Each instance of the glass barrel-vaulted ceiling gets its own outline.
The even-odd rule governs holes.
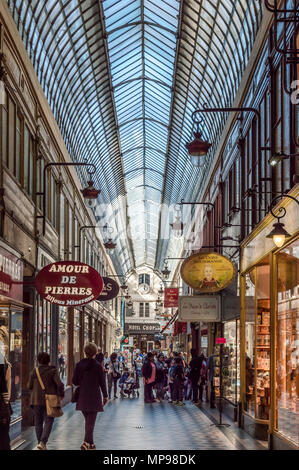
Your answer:
[[[118,234],[116,254],[113,259],[116,267],[125,273],[134,267],[146,264],[153,268],[160,268],[166,254],[174,254],[178,244],[176,240],[162,237],[163,219],[160,212],[160,204],[170,204],[196,197],[205,172],[208,168],[224,122],[223,115],[205,116],[204,130],[214,144],[207,159],[205,168],[194,169],[187,158],[185,144],[192,136],[191,114],[195,108],[207,102],[214,106],[228,106],[232,103],[249,57],[261,18],[260,3],[255,0],[68,0],[6,0],[10,9],[71,155],[76,162],[85,158],[97,166],[97,184],[102,190],[102,201],[111,204],[105,215]],[[131,239],[124,235],[130,220]],[[86,181],[86,172],[79,170],[79,176]]]

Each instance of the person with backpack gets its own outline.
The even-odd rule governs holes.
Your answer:
[[[154,398],[153,393],[153,387],[155,383],[156,377],[156,367],[154,361],[154,356],[152,352],[148,352],[142,368],[142,373],[144,384],[144,402],[147,403],[152,403],[156,401]]]
[[[76,410],[82,411],[85,421],[85,435],[83,444],[81,446],[81,450],[94,450],[96,449],[93,438],[94,429],[98,412],[104,412],[104,407],[108,401],[108,396],[106,387],[105,374],[102,365],[96,360],[97,346],[93,343],[87,343],[84,348],[85,355],[86,357],[77,363],[75,367],[72,382],[77,387],[73,401],[76,401]]]
[[[47,450],[46,444],[47,444],[54,422],[54,417],[47,414],[46,398],[45,395],[54,395],[64,398],[64,385],[61,381],[57,370],[55,366],[50,365],[50,357],[48,353],[44,352],[40,352],[37,357],[38,366],[31,371],[27,387],[31,391],[30,404],[34,411],[34,419],[36,435],[38,443],[35,450]]]
[[[176,357],[174,361],[173,380],[173,404],[177,404],[181,406],[184,405],[183,399],[184,391],[184,378],[185,380],[184,372],[184,368],[183,363],[181,357]]]

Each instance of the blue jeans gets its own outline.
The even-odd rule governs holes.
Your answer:
[[[42,443],[46,444],[49,438],[52,428],[54,420],[54,418],[52,417],[47,416],[46,410],[46,406],[39,406],[35,405],[34,408],[34,417],[35,429],[38,442],[38,443],[42,442]]]

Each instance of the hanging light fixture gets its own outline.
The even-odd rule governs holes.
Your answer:
[[[207,154],[212,144],[202,139],[202,133],[199,129],[199,125],[201,121],[196,121],[196,131],[193,133],[195,138],[193,141],[186,143],[186,147],[188,151],[192,165],[196,167],[201,167],[204,163],[204,158]]]
[[[113,242],[111,238],[109,238],[104,244],[104,245],[106,249],[109,253],[111,255],[115,254],[114,253],[114,250],[116,246],[116,243]]]
[[[133,308],[133,303],[130,299],[127,303],[127,307],[131,308],[132,306]]]
[[[173,224],[170,224],[171,227],[174,231],[175,236],[179,238],[183,235],[184,224],[183,223],[181,219],[180,215],[177,215]]]
[[[278,199],[285,197],[289,198],[299,204],[299,201],[294,197],[288,194],[283,193],[272,200],[269,206],[269,210],[273,217],[277,219],[277,222],[273,224],[273,230],[265,237],[272,239],[275,245],[279,248],[283,246],[287,238],[290,238],[291,236],[284,228],[284,224],[279,221],[286,215],[286,211],[285,207],[280,207],[277,211],[283,214],[279,216],[274,213],[272,209]]]
[[[97,200],[98,197],[101,191],[102,190],[99,190],[95,189],[94,184],[91,178],[91,174],[89,173],[90,180],[88,182],[88,186],[85,188],[81,190],[83,196],[85,200],[86,205],[90,208],[91,208],[95,207]]]
[[[170,274],[170,270],[168,269],[167,262],[165,262],[165,265],[163,270],[161,271],[163,275],[166,278],[164,279],[168,279]]]
[[[164,294],[164,292],[163,285],[164,284],[160,283],[160,289],[158,291],[159,296],[165,295]]]
[[[286,239],[291,237],[291,236],[284,228],[284,224],[278,221],[277,223],[273,224],[273,230],[265,237],[268,238],[272,238],[274,243],[278,247],[282,247],[284,244]]]

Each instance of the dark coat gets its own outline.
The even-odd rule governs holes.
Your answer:
[[[58,395],[61,397],[64,397],[64,385],[61,381],[58,374],[55,366],[41,365],[38,368],[39,372],[45,388],[45,393],[49,394]],[[40,385],[37,377],[35,368],[31,371],[27,387],[27,388],[31,390],[30,405],[33,406],[46,406],[45,398],[44,393]]]
[[[201,369],[202,363],[204,356],[202,355],[198,356],[194,356],[191,361],[189,365],[190,369],[189,377],[191,381],[193,381],[197,382],[199,378],[201,373]]]
[[[145,359],[142,369],[142,375],[145,379],[149,379],[151,377],[152,373],[152,363],[149,359]],[[154,361],[153,364],[155,365]]]
[[[72,381],[75,386],[80,386],[79,397],[75,408],[78,410],[90,412],[103,411],[102,393],[104,398],[108,397],[106,386],[105,375],[103,368],[95,359],[85,358],[76,364]]]

